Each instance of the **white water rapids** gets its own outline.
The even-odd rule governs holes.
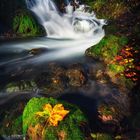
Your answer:
[[[95,12],[89,12],[85,10],[87,6],[83,5],[79,5],[79,7],[74,10],[73,6],[70,3],[65,7],[66,13],[62,14],[57,10],[55,3],[51,0],[26,0],[27,6],[30,10],[34,12],[38,19],[41,25],[45,28],[46,32],[49,37],[69,38],[78,39],[76,38],[81,39],[93,37],[98,32],[102,32],[103,35],[104,33],[102,27],[105,23],[103,19],[97,19],[94,13]]]
[[[26,0],[27,8],[33,12],[36,16],[39,21],[39,23],[43,26],[46,31],[47,37],[37,38],[33,40],[18,42],[8,43],[4,43],[0,45],[0,53],[14,53],[19,53],[25,50],[29,50],[37,48],[46,48],[48,49],[47,53],[44,53],[35,57],[26,56],[17,58],[10,58],[3,61],[3,60],[0,61],[0,65],[6,64],[9,63],[17,63],[23,62],[28,59],[28,63],[34,63],[44,61],[52,61],[77,56],[83,54],[84,54],[85,50],[93,45],[97,44],[103,38],[105,34],[103,29],[101,28],[106,24],[104,19],[97,19],[94,13],[95,12],[90,12],[87,10],[87,6],[83,5],[78,5],[74,7],[69,3],[65,8],[66,13],[60,13],[60,12],[53,1],[51,0]],[[75,0],[76,4],[78,4],[77,0],[76,2]]]

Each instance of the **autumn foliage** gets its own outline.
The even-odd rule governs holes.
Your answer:
[[[79,140],[83,140],[85,137],[83,131],[79,128],[81,127],[81,123],[87,124],[87,120],[83,113],[81,112],[79,108],[75,106],[62,101],[59,101],[55,99],[51,98],[45,98],[41,97],[43,98],[32,98],[27,104],[24,110],[23,115],[23,133],[26,137],[26,139],[39,140],[53,140],[57,139],[64,140],[75,140],[73,139]]]
[[[64,106],[61,104],[56,104],[53,108],[51,104],[45,104],[43,107],[43,111],[39,112],[36,113],[37,116],[44,119],[44,121],[48,124],[52,126],[58,126],[58,122],[63,120],[65,116],[69,113],[69,111],[64,109]]]
[[[124,71],[119,73],[119,75],[125,76],[125,77],[130,79],[135,82],[138,80],[140,68],[140,62],[137,61],[139,61],[137,55],[138,57],[139,51],[128,45],[126,46],[122,49],[121,50],[119,54],[120,55],[117,55],[111,63],[114,64],[118,64],[116,65],[122,66],[124,67]]]

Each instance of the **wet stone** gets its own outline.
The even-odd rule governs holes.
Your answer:
[[[46,48],[34,48],[30,50],[29,49],[29,54],[34,55],[40,55],[47,52],[49,50]]]
[[[36,88],[36,84],[33,80],[29,81],[24,81],[23,80],[16,82],[12,82],[6,85],[5,90],[7,93],[17,93],[22,92],[25,91],[23,92],[28,91],[34,91]]]
[[[47,69],[39,75],[37,77],[35,81],[36,81],[38,88],[39,88],[45,92],[45,94],[49,94],[53,95],[55,93],[59,93],[63,92],[66,87],[66,82],[67,84],[65,76],[65,69],[63,67],[59,66],[54,63],[50,63],[47,67]]]
[[[82,71],[77,69],[69,69],[66,73],[67,78],[68,76],[69,84],[70,86],[79,87],[85,84],[86,80],[86,79]]]

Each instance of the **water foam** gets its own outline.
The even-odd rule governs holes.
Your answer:
[[[101,19],[97,19],[93,11],[91,12],[88,11],[86,5],[78,5],[78,2],[76,1],[77,6],[73,6],[69,3],[65,8],[66,13],[60,13],[60,12],[53,1],[51,0],[26,0],[26,2],[28,9],[35,13],[41,25],[45,28],[47,36],[49,37],[66,38],[81,39],[86,38],[90,38],[95,36],[98,32],[104,34],[104,32],[102,28],[106,23],[105,24],[105,20]]]
[[[10,52],[19,54],[24,50],[29,50],[29,51],[35,48],[47,48],[48,50],[47,52],[33,57],[28,56],[24,57],[22,55],[17,58],[10,58],[10,55],[8,61],[7,58],[6,58],[0,61],[0,65],[7,64],[12,64],[14,65],[18,63],[18,65],[23,64],[30,63],[34,63],[48,61],[48,62],[57,60],[61,59],[72,58],[76,56],[79,56],[84,54],[86,49],[100,42],[100,41],[105,35],[104,29],[102,27],[106,24],[104,19],[97,19],[94,13],[95,12],[91,12],[87,11],[88,7],[84,5],[79,5],[78,1],[75,1],[77,6],[75,7],[70,4],[69,0],[67,0],[67,4],[65,8],[66,13],[60,13],[60,12],[53,1],[51,0],[26,0],[26,2],[28,9],[35,13],[40,23],[44,28],[46,31],[47,36],[46,37],[36,38],[34,40],[17,42],[13,42],[5,43],[1,45],[0,52],[2,52],[6,54]]]

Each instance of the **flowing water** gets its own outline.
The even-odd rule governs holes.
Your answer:
[[[78,3],[76,0],[77,7],[72,6],[68,0],[65,9],[66,13],[60,13],[54,2],[51,0],[26,0],[27,8],[33,12],[36,16],[40,23],[44,28],[46,32],[47,36],[26,41],[19,41],[4,43],[0,43],[0,68],[8,67],[7,73],[16,66],[23,66],[33,64],[37,64],[41,63],[62,60],[60,61],[65,61],[68,59],[73,58],[84,55],[86,49],[96,44],[103,38],[105,34],[102,28],[106,23],[104,19],[97,19],[94,12],[89,12],[86,5],[78,5]],[[38,55],[30,53],[34,51],[38,52],[42,52]]]
[[[95,12],[88,12],[85,5],[80,5],[74,9],[74,8],[70,3],[65,7],[66,13],[63,14],[58,11],[56,6],[54,2],[51,0],[26,0],[27,6],[32,12],[34,12],[38,19],[40,23],[45,29],[48,37],[64,38],[79,39],[92,39],[96,40],[96,36],[99,32],[100,36],[100,40],[103,37],[104,33],[103,29],[102,31],[102,26],[106,24],[104,19],[97,19],[94,13]],[[98,36],[97,39],[98,41]]]
[[[104,36],[104,30],[101,28],[106,24],[105,20],[101,19],[97,19],[94,13],[95,12],[88,12],[85,5],[78,5],[74,11],[74,7],[69,3],[65,8],[67,13],[60,13],[55,4],[52,0],[26,0],[26,2],[28,9],[32,11],[36,16],[38,18],[39,22],[44,28],[46,32],[47,36],[46,37],[38,38],[28,41],[16,42],[10,43],[12,42],[1,44],[0,50],[1,56],[6,56],[11,53],[8,58],[6,57],[5,59],[5,57],[0,60],[0,66],[4,65],[5,64],[17,64],[21,65],[21,64],[26,62],[29,63],[34,63],[48,61],[53,61],[55,60],[71,58],[76,56],[83,55],[86,49],[98,43]],[[29,51],[36,48],[38,49],[42,48],[46,48],[48,51],[42,55],[40,55],[36,57],[31,57],[31,55],[21,55],[21,52]],[[12,56],[12,54],[16,54],[16,58]],[[67,3],[69,2],[68,0]]]
[[[97,44],[105,35],[104,31],[102,27],[106,24],[104,19],[97,19],[94,13],[87,10],[87,6],[83,5],[78,5],[78,2],[76,0],[77,7],[72,6],[68,0],[65,9],[66,13],[60,13],[54,2],[51,0],[26,0],[27,5],[28,9],[34,12],[40,23],[45,28],[47,36],[45,37],[41,37],[28,40],[17,41],[7,42],[9,43],[4,42],[0,44],[0,78],[1,76],[0,83],[2,85],[6,85],[10,81],[11,83],[13,79],[13,75],[18,75],[17,80],[23,80],[30,79],[30,77],[35,77],[36,73],[41,73],[42,69],[48,69],[44,66],[51,62],[59,62],[64,63],[69,66],[69,63],[82,63],[83,67],[88,66],[88,71],[93,64],[94,69],[97,69],[96,63],[89,63],[84,57],[85,50],[93,45]],[[100,90],[97,95],[104,94],[100,96],[108,95],[113,90],[112,86],[102,84],[95,81],[90,80],[90,86],[89,91],[80,89],[85,93],[86,92],[88,96],[93,97],[95,92],[97,91],[96,87],[99,86],[101,90]],[[25,75],[26,71],[29,71],[29,74]],[[5,90],[0,91],[4,92],[5,95]],[[104,91],[103,93],[102,88]]]
[[[51,0],[26,0],[26,2],[28,9],[35,13],[36,17],[38,18],[39,22],[43,26],[46,31],[47,37],[41,37],[28,40],[18,41],[14,41],[6,43],[0,43],[0,78],[1,76],[0,84],[6,84],[10,81],[12,76],[17,74],[18,76],[17,80],[23,80],[33,76],[34,77],[38,73],[40,73],[47,63],[54,62],[58,62],[65,63],[67,66],[69,63],[83,63],[83,65],[87,65],[92,67],[93,64],[96,70],[96,63],[89,63],[85,58],[83,62],[85,50],[93,45],[97,44],[105,35],[104,31],[102,27],[106,24],[104,19],[97,19],[94,12],[89,12],[86,5],[78,5],[78,2],[76,0],[77,7],[72,6],[68,0],[65,9],[66,13],[60,13],[54,2]],[[91,90],[89,87],[89,96],[95,96],[91,94],[97,90],[93,84],[99,84],[92,80],[90,84]],[[108,87],[108,85],[104,85],[107,90],[105,90],[105,95],[109,93],[112,87]],[[27,75],[21,72],[30,70],[35,71]],[[88,96],[88,91],[83,91],[87,93]],[[101,87],[102,90],[102,84]]]

